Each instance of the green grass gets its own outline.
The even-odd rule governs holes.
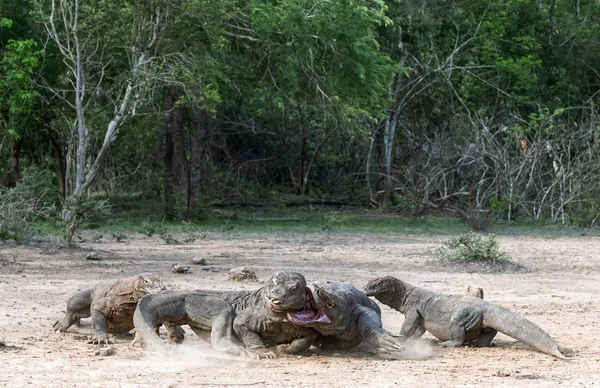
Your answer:
[[[212,216],[203,221],[162,221],[146,219],[133,219],[126,217],[109,220],[99,225],[97,232],[116,232],[139,231],[141,222],[162,223],[165,229],[170,233],[207,231],[208,232],[236,232],[245,233],[268,232],[290,232],[301,233],[326,232],[400,233],[419,234],[447,234],[449,230],[463,232],[469,229],[460,220],[451,218],[405,218],[381,215],[377,216],[369,215],[359,212],[337,212],[324,210],[314,211],[266,211],[256,212],[244,210],[245,211],[221,211],[216,217]]]
[[[243,233],[370,233],[386,233],[436,235],[457,235],[470,231],[469,226],[459,219],[450,217],[403,217],[374,210],[368,210],[350,207],[340,210],[329,207],[297,207],[275,206],[270,207],[206,208],[203,220],[186,220],[164,221],[162,204],[157,201],[125,196],[111,199],[112,213],[109,218],[101,222],[89,224],[84,230],[108,236],[141,231],[143,223],[162,228],[168,233],[224,232]],[[600,235],[600,228],[582,228],[542,222],[532,222],[516,223],[495,223],[490,231],[500,235],[541,235],[548,236],[581,235]],[[40,234],[63,234],[57,222],[45,221],[36,225]]]

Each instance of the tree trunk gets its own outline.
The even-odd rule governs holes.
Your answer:
[[[306,170],[308,161],[308,128],[307,124],[300,124],[301,140],[300,163],[300,169],[298,183],[299,181],[298,195],[304,195],[308,193],[308,177],[305,170]]]
[[[20,177],[20,155],[22,143],[22,138],[18,138],[11,137],[11,148],[10,165],[10,169],[6,172],[3,180],[6,186],[10,188],[15,187]]]
[[[45,123],[45,129],[51,143],[53,152],[54,160],[56,167],[57,172],[59,195],[63,201],[66,197],[67,193],[66,188],[66,160],[65,156],[64,147],[61,143],[56,137],[53,133],[50,127]]]
[[[177,144],[180,140],[184,122],[181,108],[176,104],[180,96],[179,91],[176,87],[169,86],[164,89],[164,121],[165,147],[163,156],[164,178],[164,194],[167,216],[173,216],[172,211],[175,210],[174,206],[179,196],[181,185],[181,172],[178,168],[178,155],[181,151]]]
[[[190,112],[190,128],[190,162],[189,177],[188,208],[196,211],[202,202],[202,190],[205,182],[206,170],[206,144],[208,132],[208,119],[206,111],[199,109]]]
[[[395,135],[395,131],[397,123],[397,118],[395,113],[390,113],[387,118],[385,123],[384,130],[384,153],[385,175],[384,192],[385,190],[384,204],[387,204],[391,196],[392,188],[391,164],[392,160],[393,143]]]

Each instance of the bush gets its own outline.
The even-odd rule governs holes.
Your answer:
[[[505,261],[509,258],[507,254],[499,250],[499,246],[493,235],[486,237],[476,233],[471,232],[455,237],[443,244],[438,253],[441,259],[453,261],[476,262],[488,262]]]
[[[17,184],[15,188],[0,191],[0,240],[19,240],[30,232],[35,220],[48,218],[54,215],[56,210],[55,204],[58,199],[58,194],[55,186],[52,181],[52,174],[46,171],[40,170],[36,168],[28,168],[23,171],[22,178]]]
[[[38,206],[46,208],[58,205],[59,203],[59,196],[57,187],[54,181],[54,174],[48,171],[39,169],[36,167],[26,167],[22,173],[21,178],[14,189],[10,190],[13,197],[19,197],[23,199],[37,199]],[[48,214],[49,217],[55,214]]]
[[[67,245],[71,245],[74,234],[84,225],[88,222],[98,220],[107,216],[110,212],[110,206],[107,200],[99,200],[84,194],[70,196],[64,201],[62,212],[62,222],[65,228],[65,236]]]

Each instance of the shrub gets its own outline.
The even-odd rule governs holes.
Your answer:
[[[108,200],[99,200],[84,194],[70,196],[64,201],[62,212],[62,222],[65,228],[65,236],[67,245],[71,245],[74,234],[84,225],[88,222],[98,220],[107,216],[110,212],[110,208]]]
[[[449,241],[445,242],[438,252],[441,259],[454,261],[477,262],[492,262],[509,260],[506,253],[499,250],[499,246],[493,235],[486,237],[474,232],[470,232],[465,234],[451,238]]]
[[[52,174],[46,171],[35,168],[28,168],[23,171],[21,180],[17,183],[16,187],[11,189],[0,191],[0,240],[19,240],[30,232],[35,220],[48,218],[55,214],[56,209],[55,204],[58,199],[58,193],[52,181]]]

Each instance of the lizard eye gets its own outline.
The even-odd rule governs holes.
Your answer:
[[[291,288],[292,293],[293,292],[297,290],[297,286],[295,286]]]
[[[326,303],[326,307],[328,308],[332,308],[336,305],[332,302],[330,301]]]

